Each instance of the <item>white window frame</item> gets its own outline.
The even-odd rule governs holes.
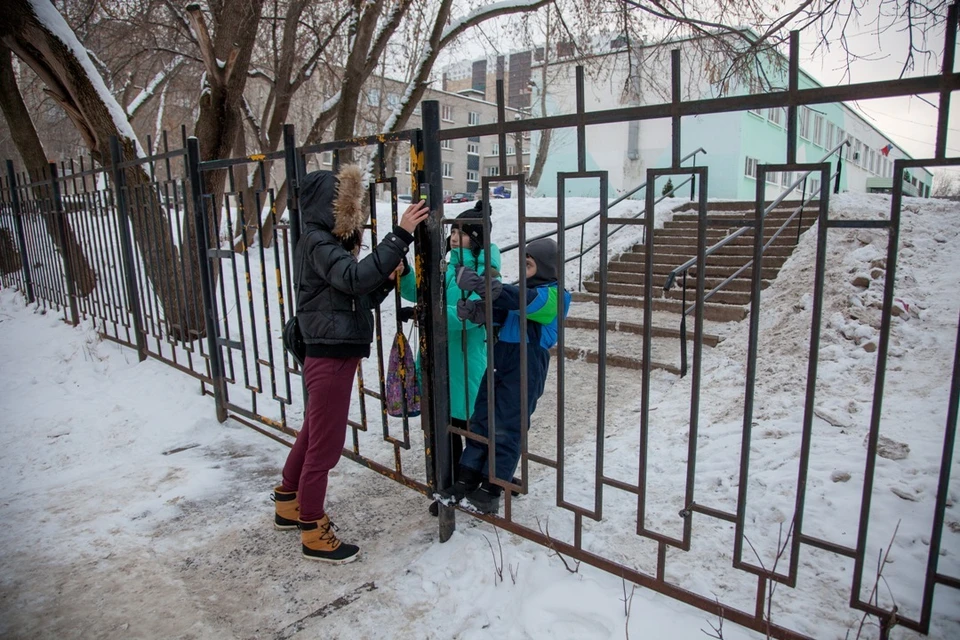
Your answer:
[[[487,167],[487,176],[498,176],[500,175],[499,170],[499,166],[495,165],[493,166]]]
[[[757,175],[757,166],[758,162],[757,159],[749,157],[745,157],[745,171],[744,175],[749,178],[756,179]]]
[[[811,111],[805,107],[801,107],[798,116],[799,126],[799,138],[810,141]]]
[[[779,127],[782,127],[782,108],[780,107],[769,108],[767,116],[769,122]]]
[[[442,150],[453,150],[453,145],[452,140],[446,139],[448,140],[441,140],[441,144],[440,145]]]
[[[498,156],[499,154],[499,143],[497,142],[498,143],[493,143],[492,150],[490,155],[494,156]]]
[[[836,127],[833,122],[828,120],[826,123],[825,138],[826,144],[822,145],[826,148],[831,148],[835,146],[834,141],[836,133]]]
[[[377,88],[372,88],[367,91],[367,104],[370,106],[378,106],[380,103],[380,90]]]
[[[768,171],[765,175],[766,183],[773,185],[779,185],[780,181],[780,172],[776,171]]]
[[[453,178],[453,163],[447,162],[442,162],[442,178]]]
[[[479,172],[475,170],[467,170],[466,175],[466,180],[469,182],[479,182]]]
[[[333,156],[333,151],[325,151],[321,153],[321,164],[325,166],[332,166]]]
[[[820,189],[820,182],[819,178],[811,178],[808,182],[810,188],[808,194],[818,193]]]
[[[447,122],[454,122],[454,107],[450,105],[441,105],[441,120]]]
[[[781,186],[788,187],[791,183],[793,178],[792,176],[792,172],[784,171],[781,174]]]
[[[475,142],[467,142],[467,155],[480,155],[480,147],[479,143]]]
[[[479,125],[481,116],[479,112],[474,112],[470,111],[468,114],[468,125]]]
[[[814,113],[813,126],[813,131],[812,140],[814,144],[821,147],[825,146],[823,142],[824,120],[824,116],[819,113]]]

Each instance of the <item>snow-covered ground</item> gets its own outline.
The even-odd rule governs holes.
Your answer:
[[[455,537],[441,546],[425,497],[345,460],[332,475],[329,508],[344,538],[363,547],[362,561],[342,567],[318,566],[299,557],[297,534],[272,530],[270,496],[287,448],[235,422],[216,423],[212,402],[193,379],[154,360],[139,364],[131,351],[98,339],[88,325],[72,330],[56,315],[25,307],[19,294],[0,291],[0,466],[5,488],[0,499],[8,526],[0,530],[0,637],[165,637],[516,638],[698,638],[715,617],[639,588],[626,615],[622,579],[584,565],[573,575],[546,549],[501,532],[460,513]],[[905,457],[877,460],[862,598],[874,583],[877,556],[893,539],[879,599],[916,618],[930,538],[960,304],[960,209],[952,202],[906,200],[895,291],[900,314],[894,319],[880,434],[910,448]],[[845,546],[855,546],[873,391],[886,239],[885,232],[830,230],[812,447],[803,532]],[[759,367],[750,462],[746,535],[769,568],[781,524],[785,532],[794,518],[816,242],[816,230],[806,234],[774,285],[763,291]],[[705,353],[697,457],[696,502],[731,513],[737,506],[748,322],[730,327],[725,342]],[[646,527],[679,536],[687,461],[690,381],[657,371],[651,379],[650,457]],[[853,563],[805,546],[800,549],[798,588],[778,587],[773,602],[773,621],[817,638],[855,637],[861,616],[847,608]],[[756,579],[732,569],[733,526],[694,514],[691,552],[667,551],[667,579],[684,588],[752,611]],[[591,507],[596,432],[596,369],[578,361],[566,363],[566,500]],[[636,483],[640,373],[610,370],[603,446],[605,476]],[[584,522],[583,547],[645,572],[655,570],[656,545],[635,536],[637,502],[633,495],[606,488],[602,523]],[[556,507],[556,476],[550,469],[530,464],[530,494],[514,502],[514,519],[532,528],[549,517],[551,536],[572,541],[572,516]],[[944,575],[960,576],[960,475],[954,455],[939,570]],[[530,451],[555,456],[556,381],[539,407],[530,437]],[[960,593],[937,587],[931,638],[960,637]],[[832,216],[872,220],[890,215],[887,197],[842,195],[832,200]],[[502,246],[516,240],[515,202],[495,202],[492,238]],[[376,428],[360,435],[363,453],[393,466],[393,451]],[[406,473],[423,474],[422,437],[414,421],[410,449],[401,453]],[[555,200],[528,200],[528,215],[555,215]],[[595,202],[568,203],[569,221],[593,212]],[[727,622],[723,638],[760,638]],[[639,229],[617,241],[625,247],[638,239]],[[295,427],[301,412],[296,399],[289,418]],[[385,327],[392,326],[393,309],[386,309]],[[893,638],[917,636],[897,628]],[[777,569],[789,567],[789,549]]]

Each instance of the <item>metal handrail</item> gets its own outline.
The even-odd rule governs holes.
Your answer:
[[[798,240],[804,207],[814,198],[814,192],[806,196],[806,179],[816,170],[812,169],[803,173],[768,206],[763,210],[762,218],[768,214],[799,186],[803,184],[800,204],[773,234],[769,240],[762,245],[761,256],[797,216],[801,215],[801,221],[798,225]],[[668,274],[664,287],[664,292],[670,289],[679,273],[683,273],[683,295],[680,324],[681,356],[680,376],[685,376],[687,369],[686,328],[686,316],[696,308],[696,303],[686,307],[686,278],[688,269],[697,262],[697,258],[691,258]],[[704,295],[702,302],[706,302],[712,296],[753,265],[754,259],[750,258],[745,264]],[[754,228],[753,226],[744,226],[707,249],[705,258],[711,255],[734,239]],[[837,188],[839,187],[839,177],[842,170],[842,159],[838,157],[837,171],[831,175],[828,182],[821,185],[821,189],[828,188],[829,182],[835,179]],[[824,162],[845,145],[849,146],[850,142],[845,140],[822,157],[818,163]]]
[[[814,171],[810,170],[804,173],[798,178],[763,211],[763,219],[793,191],[802,183],[806,182],[807,176]],[[706,250],[705,257],[708,257],[754,227],[745,225]],[[670,290],[678,274],[686,270],[696,262],[697,258],[693,257],[674,269],[668,275],[664,287],[665,292]],[[836,153],[845,145],[850,145],[849,141],[845,140],[822,157],[818,162],[823,163],[831,156]]]
[[[608,204],[608,209],[617,205],[647,186],[646,181],[640,185],[629,191],[623,194],[611,203]],[[600,215],[602,211],[598,210],[589,216],[577,222],[571,223],[564,227],[564,232],[586,224]],[[528,239],[527,243],[540,239],[549,237],[557,234],[557,230],[552,230]],[[708,153],[701,147],[680,159],[680,164],[700,153]],[[515,243],[501,248],[501,254],[519,248],[519,243]],[[673,190],[675,191],[680,185]]]
[[[579,221],[566,225],[563,229],[565,233],[577,227],[581,227],[580,252],[564,259],[564,264],[580,259],[578,282],[578,290],[582,285],[583,276],[582,272],[584,256],[601,244],[599,239],[589,247],[584,249],[585,225],[601,215],[601,209]],[[641,190],[647,187],[647,181],[621,195],[607,206],[608,210],[624,201]],[[678,189],[693,180],[693,175],[674,187],[668,195],[664,195],[657,199],[654,204],[657,204],[666,198],[674,195]],[[707,153],[705,149],[701,147],[681,158],[679,162],[681,164],[693,157],[695,166],[697,153]],[[557,230],[555,229],[536,236],[527,240],[527,243],[552,236],[557,234]],[[501,248],[501,255],[519,248],[519,242]],[[607,239],[627,225],[625,223],[608,232]],[[642,218],[645,212],[629,217],[636,219]]]

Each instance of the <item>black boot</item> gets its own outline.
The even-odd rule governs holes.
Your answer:
[[[480,487],[468,494],[466,498],[468,505],[478,512],[485,514],[497,514],[499,510],[502,488],[484,481]]]
[[[479,488],[484,476],[480,472],[468,467],[459,466],[458,473],[458,478],[449,490],[439,491],[442,496],[455,504],[460,502],[466,495]],[[436,501],[430,505],[429,509],[430,515],[437,516],[439,511],[439,506]]]

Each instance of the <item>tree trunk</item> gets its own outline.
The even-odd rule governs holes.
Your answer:
[[[0,106],[15,144],[27,171],[31,175],[41,176],[48,168],[48,162],[40,140],[25,104],[18,86],[12,64],[12,54],[9,48],[0,43]],[[61,237],[50,213],[45,213],[42,218],[48,233],[57,251],[66,257],[72,267],[78,296],[85,297],[92,292],[96,284],[96,274],[80,247],[68,218],[63,216],[65,245],[61,241]]]
[[[200,107],[194,134],[198,140],[202,160],[230,158],[243,124],[242,101],[253,49],[262,12],[263,0],[247,0],[243,2],[220,1],[210,3],[212,20],[215,31],[212,38],[199,5],[191,4],[186,7],[206,71],[206,80],[200,100]],[[222,169],[203,173],[203,190],[216,209],[208,212],[212,243],[219,244],[227,170]],[[195,245],[197,231],[192,217],[187,217],[184,222],[186,242]],[[211,278],[216,282],[219,272],[218,263],[211,264]]]
[[[38,4],[44,16],[42,21],[28,0],[6,0],[0,3],[0,41],[33,69],[45,84],[47,92],[63,107],[90,149],[94,159],[102,165],[108,164],[110,138],[117,135],[126,159],[138,157],[133,131],[115,98],[105,91],[103,83],[83,49],[64,20],[50,4]],[[151,180],[141,165],[124,169],[129,193],[142,196],[143,200],[131,208],[130,218],[134,239],[140,250],[145,272],[160,303],[170,336],[191,341],[205,334],[200,287],[195,270],[189,270],[185,281],[179,253],[166,210],[150,186]],[[193,245],[187,244],[187,256],[194,256]],[[63,42],[60,33],[72,43]]]

